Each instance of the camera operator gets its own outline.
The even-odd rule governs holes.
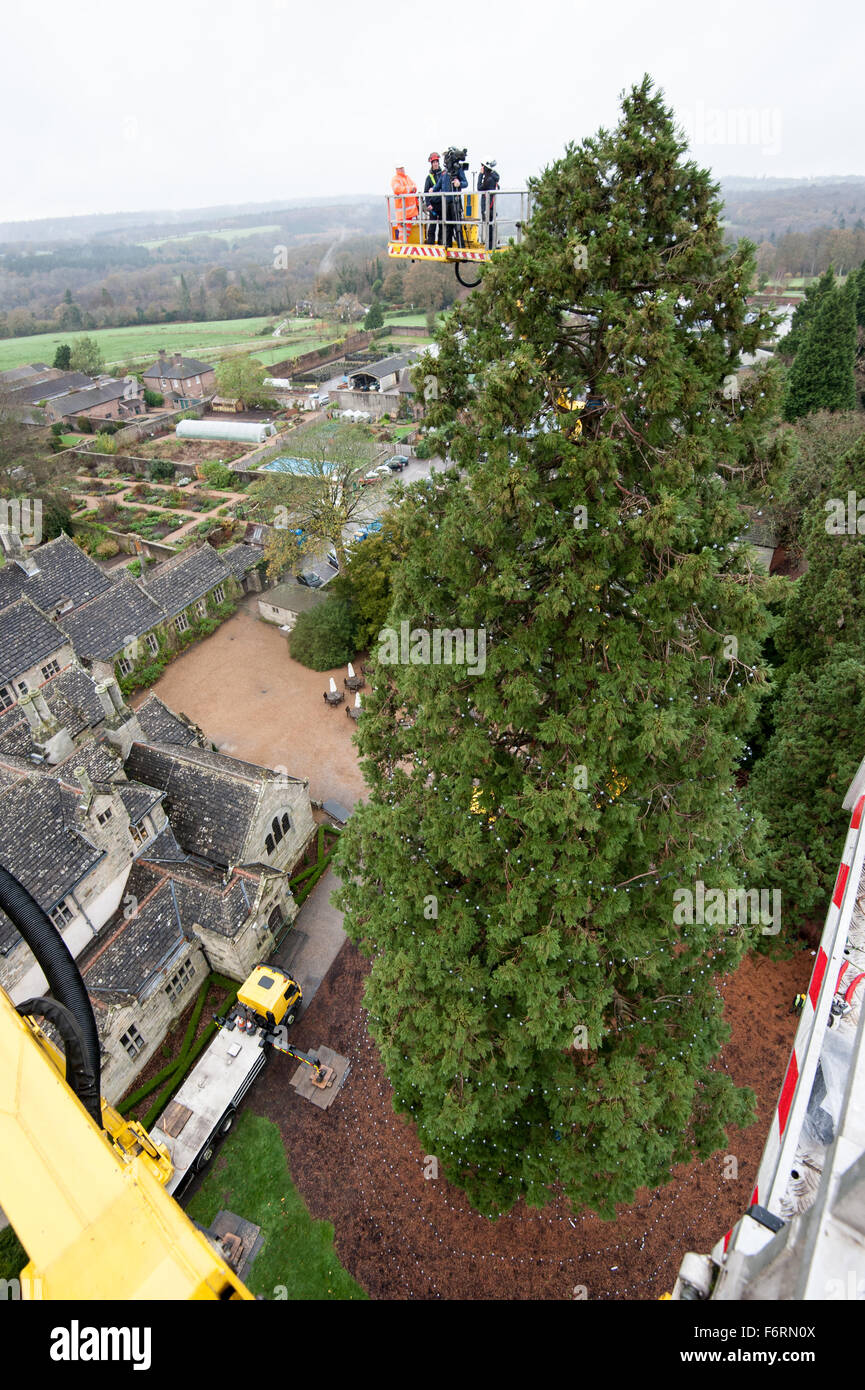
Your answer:
[[[477,189],[483,195],[480,200],[480,213],[482,222],[486,222],[488,250],[494,249],[495,241],[495,190],[499,187],[500,177],[496,169],[496,160],[487,160],[481,164],[481,168],[477,180]]]
[[[459,194],[469,186],[465,171],[468,166],[465,151],[450,147],[444,153],[444,168],[433,191],[445,195],[444,202],[446,235],[445,246],[449,247],[454,243],[461,248],[464,244],[462,228],[462,200]]]

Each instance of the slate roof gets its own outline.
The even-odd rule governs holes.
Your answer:
[[[15,704],[0,714],[0,758],[10,756],[28,759],[35,751],[30,732],[30,727],[19,706]],[[0,785],[2,785],[2,774],[0,774]]]
[[[153,806],[159,803],[163,797],[161,792],[136,782],[130,781],[119,785],[117,789],[121,800],[126,810],[132,825],[138,824]]]
[[[128,777],[162,789],[166,793],[165,808],[178,841],[185,850],[219,865],[239,863],[255,815],[263,782],[279,779],[273,771],[193,746],[183,747],[134,743],[125,763]]]
[[[47,769],[48,775],[59,779],[72,788],[82,789],[76,769],[83,768],[94,788],[108,790],[123,776],[123,768],[119,753],[113,745],[100,735],[76,747],[65,760]]]
[[[190,933],[196,925],[232,940],[247,922],[255,902],[255,884],[246,882],[243,878],[235,875],[226,887],[217,875],[202,870],[191,864],[172,870],[172,879],[184,926]]]
[[[176,379],[180,381],[190,377],[214,371],[214,366],[194,358],[182,357],[179,365],[173,362],[171,356],[167,355],[164,359],[158,360],[142,371],[142,378]]]
[[[146,983],[183,947],[188,947],[181,925],[178,907],[168,878],[156,877],[156,888],[152,887],[155,876],[151,870],[136,864],[130,873],[124,895],[125,900],[131,894],[139,900],[138,910],[126,919],[120,909],[108,921],[78,961],[88,991],[139,996]]]
[[[413,354],[400,354],[383,359],[371,364],[360,367],[350,374],[352,378],[359,376],[370,376],[380,380],[390,375],[397,373],[410,364],[416,362]]]
[[[31,382],[37,375],[42,379],[50,379],[60,374],[58,370],[54,369],[43,363],[33,363],[21,367],[0,372],[0,389],[12,387],[18,382],[24,383]]]
[[[164,614],[154,601],[127,572],[106,591],[73,612],[60,618],[59,623],[68,635],[79,657],[110,660],[123,650],[130,638],[142,636],[164,621]]]
[[[203,597],[218,584],[225,581],[229,573],[222,560],[211,546],[205,544],[193,551],[188,551],[167,560],[148,573],[146,582],[147,592],[169,617],[174,617],[196,600]]]
[[[318,590],[294,582],[286,581],[259,595],[259,601],[290,613],[300,614],[311,610],[327,600],[327,596]]]
[[[166,968],[177,954],[195,944],[195,926],[233,939],[247,922],[255,901],[258,876],[234,875],[227,885],[219,871],[187,863],[155,861],[152,853],[132,866],[123,898],[128,903],[131,894],[138,902],[138,909],[127,918],[119,908],[78,960],[88,991],[99,993],[143,997],[155,975]]]
[[[30,552],[29,558],[38,566],[38,573],[30,577],[17,561],[9,562],[0,569],[0,608],[21,596],[26,595],[48,616],[52,615],[62,600],[71,599],[75,609],[111,587],[111,582],[95,562],[88,557],[66,534],[61,535]]]
[[[90,409],[102,404],[123,398],[127,385],[121,380],[116,380],[106,383],[90,386],[86,389],[72,393],[56,403],[57,407],[62,408],[64,415],[86,415]]]
[[[136,711],[140,726],[148,742],[175,745],[187,745],[199,742],[199,734],[191,722],[173,712],[155,694],[150,694],[138,707]]]
[[[168,824],[150,844],[146,853],[139,862],[144,862],[160,865],[187,861],[188,857],[178,844],[169,825]]]
[[[30,770],[0,791],[0,862],[17,877],[45,910],[49,911],[78,884],[105,853],[90,843],[75,827],[76,796],[57,779]],[[0,953],[7,954],[19,936],[6,915],[0,911]]]
[[[20,404],[35,404],[43,400],[52,400],[93,384],[93,377],[87,374],[73,371],[52,379],[42,378],[34,382],[31,380],[17,388],[13,387],[14,394],[11,403],[16,406]]]
[[[0,685],[4,683],[53,654],[66,644],[67,639],[57,626],[46,619],[31,602],[23,598],[0,610]]]
[[[243,543],[239,543],[219,554],[220,560],[228,567],[239,581],[265,559],[263,547]]]

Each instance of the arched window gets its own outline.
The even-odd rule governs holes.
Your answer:
[[[283,814],[282,821],[282,830],[284,834],[289,833],[291,826],[290,819],[287,812]]]
[[[274,853],[275,845],[272,835],[268,834],[265,841],[267,854],[270,855]]]
[[[272,823],[272,829],[274,841],[278,844],[283,837],[283,832],[278,817],[274,817]]]

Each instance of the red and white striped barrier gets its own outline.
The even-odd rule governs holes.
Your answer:
[[[388,247],[388,256],[398,258],[427,259],[437,261],[467,261],[482,262],[491,259],[492,253],[487,250],[472,250],[434,245],[410,244],[399,242],[389,242]]]
[[[777,1215],[787,1188],[818,1063],[832,1003],[844,972],[844,953],[865,859],[865,835],[861,834],[865,817],[865,795],[859,797],[854,807],[821,940],[775,1112],[759,1169],[751,1202]],[[712,1256],[719,1263],[734,1248],[748,1255],[761,1247],[769,1233],[740,1220],[713,1249]],[[861,977],[847,986],[849,996]]]

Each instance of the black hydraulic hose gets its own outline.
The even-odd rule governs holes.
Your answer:
[[[66,1064],[66,1082],[101,1128],[101,1102],[98,1077],[94,1074],[87,1061],[84,1039],[77,1020],[71,1011],[54,999],[36,996],[16,1006],[18,1014],[29,1017],[40,1016],[54,1024],[63,1039]]]
[[[99,1040],[93,1010],[80,972],[60,933],[27,889],[6,869],[0,864],[0,905],[31,950],[44,974],[54,998],[70,1012],[78,1027],[89,1089],[91,1076],[96,1096],[95,1107],[80,1096],[91,1114],[102,1129],[101,1107],[99,1099],[101,1070]]]

